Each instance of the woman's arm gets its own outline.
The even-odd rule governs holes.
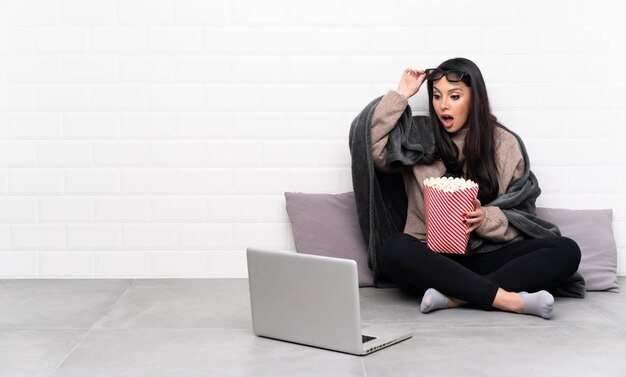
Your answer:
[[[382,171],[397,171],[393,169],[386,163],[387,151],[386,147],[388,139],[388,135],[395,126],[408,105],[408,98],[416,94],[425,79],[425,72],[406,68],[403,73],[396,90],[390,90],[381,100],[377,106],[372,116],[371,135],[372,151],[373,161],[376,168]]]
[[[396,91],[390,90],[381,100],[374,111],[372,116],[371,137],[373,162],[375,167],[379,170],[387,172],[395,171],[387,162],[387,145],[389,134],[394,127],[405,110],[408,103],[407,98],[403,96]]]

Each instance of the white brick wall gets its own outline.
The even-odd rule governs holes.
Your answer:
[[[394,88],[404,67],[428,68],[454,56],[466,56],[479,64],[486,78],[493,109],[501,121],[523,136],[544,191],[537,204],[551,208],[613,208],[621,274],[626,275],[626,156],[622,151],[626,136],[626,104],[621,97],[626,78],[621,72],[626,64],[626,27],[622,24],[626,3],[618,0],[583,1],[397,0],[391,2],[348,0],[214,0],[25,0],[0,2],[0,277],[212,277],[245,276],[245,247],[294,248],[283,196],[284,191],[339,193],[352,190],[347,139],[351,120],[371,99]],[[409,102],[417,113],[426,111],[426,96],[422,91]]]

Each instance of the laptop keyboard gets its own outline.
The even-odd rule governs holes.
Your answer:
[[[378,338],[376,337],[368,336],[366,335],[362,335],[362,342],[363,344],[367,342],[373,340]]]

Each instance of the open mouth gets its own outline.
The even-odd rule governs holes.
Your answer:
[[[444,126],[444,127],[448,128],[452,127],[454,123],[454,119],[452,116],[448,115],[442,115],[441,118],[442,123]]]

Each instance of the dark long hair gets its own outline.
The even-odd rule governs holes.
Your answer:
[[[462,166],[458,160],[459,152],[450,135],[444,128],[439,119],[433,106],[433,82],[428,80],[427,84],[429,103],[429,111],[432,122],[436,147],[436,155],[426,159],[425,163],[434,158],[441,159],[446,168],[446,175],[470,179],[479,184],[478,199],[485,205],[497,197],[499,188],[495,152],[494,130],[499,124],[496,118],[491,112],[485,83],[479,68],[471,61],[465,58],[454,58],[441,63],[438,68],[445,70],[458,70],[468,74],[462,81],[471,88],[471,103],[466,125],[468,129],[463,150],[464,160]]]

